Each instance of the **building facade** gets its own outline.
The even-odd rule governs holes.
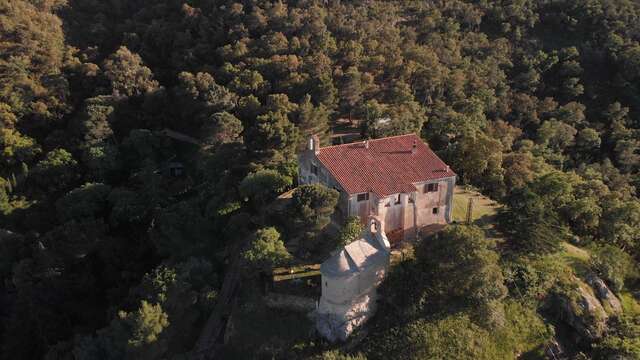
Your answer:
[[[452,204],[456,175],[415,133],[335,146],[321,147],[317,137],[310,138],[306,150],[299,155],[299,184],[321,183],[340,192],[338,211],[342,217],[358,216],[364,224],[371,215],[381,220],[384,231],[388,234],[395,232],[402,232],[405,238],[417,235],[419,229],[432,224],[446,224],[452,220]]]

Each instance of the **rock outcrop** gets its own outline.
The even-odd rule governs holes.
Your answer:
[[[591,342],[595,341],[603,337],[607,331],[607,323],[610,317],[619,315],[622,311],[622,307],[620,301],[606,285],[602,280],[593,274],[589,274],[586,278],[586,282],[574,276],[572,282],[564,285],[563,289],[557,292],[555,297],[556,301],[556,311],[565,322],[574,329],[581,339]]]
[[[589,274],[585,279],[587,283],[594,291],[596,296],[603,306],[606,312],[610,315],[619,315],[623,310],[622,305],[620,301],[615,295],[608,287],[602,279],[598,277],[594,274]]]

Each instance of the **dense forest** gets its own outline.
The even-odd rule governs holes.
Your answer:
[[[426,1],[326,0],[0,0],[0,359],[189,359],[229,272],[241,269],[242,285],[234,308],[248,311],[259,290],[259,272],[299,259],[321,259],[360,230],[351,222],[334,238],[323,233],[336,202],[336,192],[319,186],[299,186],[282,212],[271,209],[276,196],[297,186],[297,155],[309,136],[319,133],[324,146],[340,139],[341,130],[369,138],[418,133],[458,175],[458,184],[475,188],[502,205],[491,226],[453,225],[416,245],[415,254],[394,267],[381,289],[385,299],[360,340],[333,345],[316,337],[301,322],[293,340],[277,334],[289,315],[255,319],[256,335],[238,327],[218,358],[339,359],[488,359],[545,358],[553,344],[564,347],[565,357],[579,359],[640,359],[640,319],[638,267],[640,253],[640,3],[633,0],[430,0]],[[584,284],[597,275],[621,301],[596,312],[580,301]],[[568,248],[590,254],[584,262],[566,255]],[[284,246],[294,239],[300,248],[293,254]]]

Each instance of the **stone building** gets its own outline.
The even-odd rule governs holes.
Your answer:
[[[420,229],[431,224],[445,224],[451,222],[453,192],[457,175],[415,134],[409,134],[340,145],[320,147],[318,136],[311,138],[305,151],[299,154],[299,184],[321,183],[340,192],[340,198],[337,213],[344,218],[357,215],[364,224],[370,216],[376,216],[384,225],[386,233],[390,238],[399,239],[415,237]]]
[[[357,327],[361,325],[373,315],[376,309],[377,294],[376,290],[386,274],[388,268],[390,256],[390,245],[384,233],[381,222],[375,218],[371,218],[361,238],[352,242],[323,262],[320,269],[322,278],[322,294],[316,312],[316,327],[320,334],[331,341],[340,340],[344,341]]]

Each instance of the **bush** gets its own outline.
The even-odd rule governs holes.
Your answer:
[[[595,354],[600,358],[605,359],[636,359],[640,358],[640,317],[627,315],[624,315],[613,322],[610,327],[610,331],[604,339],[595,346]]]
[[[340,248],[345,246],[359,238],[363,231],[364,227],[358,217],[352,216],[354,217],[349,217],[339,233],[337,241],[337,247]]]
[[[612,245],[603,245],[592,249],[591,266],[596,273],[610,286],[613,291],[618,292],[623,288],[626,279],[634,274],[633,261],[627,253],[621,249]]]
[[[292,178],[285,176],[274,170],[265,169],[251,173],[244,178],[239,186],[240,194],[247,200],[251,200],[257,209],[265,205],[265,203],[276,198],[276,196],[292,184]]]
[[[294,234],[298,236],[302,236],[303,240],[313,240],[330,222],[330,218],[334,211],[337,204],[339,195],[337,191],[326,187],[320,184],[313,184],[311,185],[302,185],[295,190],[288,210]]]
[[[526,301],[538,302],[545,298],[560,278],[564,278],[571,274],[571,269],[557,260],[556,257],[546,257],[539,257],[531,259],[521,258],[516,262],[506,264],[504,271],[506,282],[511,294]]]
[[[536,358],[543,358],[541,348],[553,335],[553,328],[546,325],[534,309],[513,301],[504,301],[504,326],[496,330],[488,330],[476,324],[472,319],[473,314],[462,312],[433,319],[423,318],[414,320],[405,325],[383,330],[383,334],[376,334],[363,344],[365,353],[369,359],[387,359],[391,358],[410,359],[513,359],[524,353],[531,354],[536,351]]]
[[[280,233],[273,227],[269,227],[257,230],[249,249],[243,255],[244,259],[257,268],[268,269],[281,264],[285,263],[291,259],[291,257],[280,237]]]
[[[431,237],[423,239],[416,248],[416,256],[418,264],[429,287],[440,296],[430,298],[439,301],[445,307],[450,307],[456,304],[463,306],[476,306],[503,299],[507,293],[501,268],[498,266],[499,256],[495,251],[495,242],[485,237],[483,231],[475,226],[462,226],[458,225],[449,227]]]
[[[513,247],[521,253],[545,254],[559,251],[561,241],[567,237],[568,230],[559,224],[558,215],[554,207],[543,198],[528,188],[514,190],[506,199],[507,207],[499,213],[497,218],[499,227],[507,234]]]

